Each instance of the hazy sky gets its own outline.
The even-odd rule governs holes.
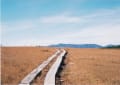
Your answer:
[[[2,28],[2,44],[5,45],[45,45],[61,43],[72,43],[77,44],[90,43],[94,43],[103,45],[110,44],[120,44],[120,0],[2,0],[2,24],[1,22]]]

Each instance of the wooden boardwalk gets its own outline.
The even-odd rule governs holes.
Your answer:
[[[65,56],[66,52],[66,51],[62,49],[62,53],[59,55],[57,59],[48,72],[44,81],[44,85],[55,85],[55,80],[56,74],[60,66],[64,56]]]
[[[55,54],[50,57],[40,65],[30,73],[18,84],[21,85],[30,85],[32,82],[41,71],[47,66],[50,62],[51,61],[56,57],[57,57],[57,56],[60,52],[60,50],[58,50]]]

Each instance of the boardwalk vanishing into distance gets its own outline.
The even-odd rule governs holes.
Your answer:
[[[48,72],[44,81],[44,85],[55,85],[55,78],[58,70],[61,64],[62,60],[66,53],[65,49],[64,51],[63,49],[62,52],[58,57],[57,59]]]
[[[32,80],[36,80],[35,79],[42,71],[56,56],[57,58],[55,62],[52,66],[49,71],[46,75],[44,82],[44,85],[55,85],[55,76],[58,70],[58,68],[59,68],[62,61],[64,54],[65,56],[66,51],[63,49],[58,49],[60,50],[56,50],[58,51],[50,57],[35,69],[30,73],[22,80],[21,81],[19,84],[20,85],[32,85],[30,84],[34,81]]]

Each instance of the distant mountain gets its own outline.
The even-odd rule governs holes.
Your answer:
[[[51,47],[64,47],[77,48],[102,48],[102,46],[95,44],[58,44],[54,45],[48,45]]]
[[[120,45],[108,45],[103,48],[120,48]]]

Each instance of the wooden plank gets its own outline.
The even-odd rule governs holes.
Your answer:
[[[57,59],[48,72],[46,76],[44,81],[44,85],[55,85],[55,76],[59,68],[63,58],[65,56],[66,52],[65,50],[62,50],[62,52],[58,57]]]
[[[58,50],[55,54],[50,57],[40,65],[30,73],[21,81],[19,85],[30,85],[30,84],[41,71],[50,63],[51,60],[52,62],[53,58],[57,57],[57,56],[60,52],[60,50]]]

